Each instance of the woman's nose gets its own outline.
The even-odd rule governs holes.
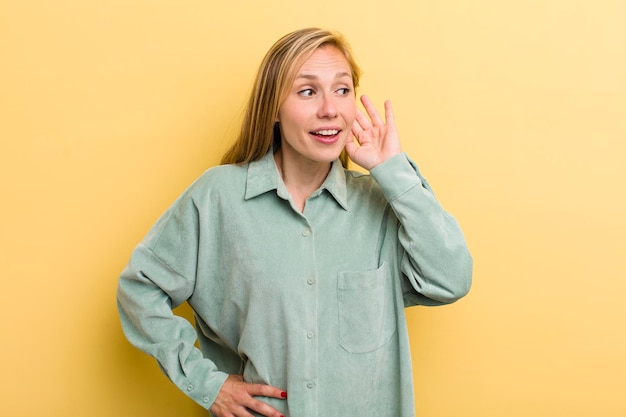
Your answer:
[[[318,111],[318,116],[321,118],[333,118],[337,116],[337,108],[335,103],[333,97],[326,94],[321,97],[319,110]]]

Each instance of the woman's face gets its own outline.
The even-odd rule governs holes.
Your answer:
[[[307,59],[299,70],[292,86],[279,110],[278,118],[282,138],[281,149],[283,160],[288,159],[302,163],[329,163],[338,158],[347,141],[352,139],[351,129],[356,115],[356,104],[350,65],[341,51],[333,46],[327,45],[319,48]]]

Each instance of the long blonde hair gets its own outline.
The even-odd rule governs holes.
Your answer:
[[[358,87],[361,72],[354,59],[350,45],[340,33],[317,28],[306,28],[289,33],[277,41],[266,54],[258,70],[251,94],[247,105],[239,134],[235,142],[222,158],[221,164],[245,163],[260,159],[275,146],[280,144],[280,132],[276,123],[279,109],[294,81],[298,69],[296,65],[301,64],[313,54],[317,48],[327,45],[331,45],[339,49],[344,55],[351,69],[354,90]],[[347,168],[348,156],[344,149],[340,157],[342,164]]]

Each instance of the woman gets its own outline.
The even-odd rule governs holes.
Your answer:
[[[118,304],[124,332],[132,344],[156,358],[164,372],[181,390],[217,417],[243,416],[294,417],[333,416],[412,416],[414,404],[408,339],[403,306],[438,305],[450,303],[465,295],[470,288],[472,261],[457,222],[442,209],[415,165],[401,150],[390,103],[386,101],[384,121],[366,96],[360,98],[367,114],[357,110],[355,96],[360,74],[347,43],[338,33],[317,29],[303,29],[284,36],[270,50],[261,64],[238,139],[222,160],[223,165],[208,170],[183,193],[136,248],[118,283]],[[187,301],[195,312],[196,328],[171,312],[173,307]],[[346,170],[347,158],[371,172],[367,175]]]

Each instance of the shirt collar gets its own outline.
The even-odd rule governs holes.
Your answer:
[[[251,199],[272,190],[276,190],[279,197],[288,199],[289,195],[276,166],[272,150],[259,160],[250,162],[248,166],[245,199]],[[335,200],[344,210],[348,210],[346,179],[344,169],[340,161],[336,159],[332,164],[330,172],[321,187],[311,195],[312,197],[319,196],[325,189],[329,192]]]

